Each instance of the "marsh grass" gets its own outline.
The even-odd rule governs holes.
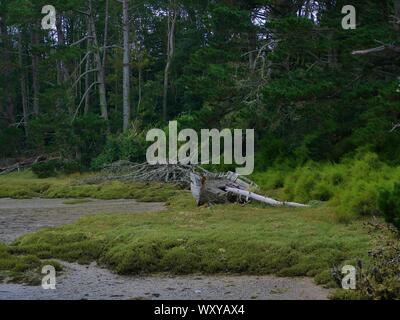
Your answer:
[[[13,255],[12,248],[0,243],[0,281],[11,281],[15,283],[22,283],[32,285],[39,285],[41,282],[41,271],[43,266],[50,265],[54,267],[58,273],[62,271],[62,265],[57,261],[45,259],[40,259],[35,255]]]
[[[87,176],[78,174],[64,177],[41,179],[37,179],[35,175],[30,171],[26,171],[21,173],[16,173],[5,176],[0,176],[0,198],[13,198],[17,199],[42,198],[59,198],[74,199],[70,201],[79,201],[88,198],[108,200],[115,199],[135,199],[142,202],[165,202],[179,191],[176,186],[166,184],[130,183],[126,183],[115,181],[106,182],[98,184],[84,184],[80,181]]]
[[[368,252],[373,246],[376,236],[365,228],[363,219],[340,223],[336,221],[334,209],[326,205],[302,209],[264,207],[255,205],[242,206],[238,205],[225,205],[197,208],[189,192],[162,185],[147,185],[140,189],[136,189],[137,185],[131,186],[112,183],[105,185],[91,185],[77,186],[81,197],[105,198],[137,196],[136,192],[145,194],[140,198],[155,201],[168,198],[169,210],[159,213],[97,215],[83,217],[74,224],[45,229],[22,237],[3,249],[8,253],[0,258],[0,272],[16,270],[8,261],[32,259],[32,265],[37,266],[40,260],[57,259],[71,262],[88,263],[95,261],[120,274],[138,275],[165,272],[173,274],[190,274],[195,273],[212,274],[225,273],[262,275],[271,274],[282,276],[306,276],[313,277],[319,285],[334,286],[330,272],[332,267],[355,263],[358,258],[368,263]],[[61,181],[49,179],[41,182],[51,185],[42,195],[78,197],[70,180]],[[14,180],[21,186],[31,186],[18,177]]]
[[[381,189],[392,189],[395,182],[400,181],[400,167],[393,167],[381,162],[376,154],[370,153],[362,153],[353,158],[344,160],[339,164],[310,162],[295,169],[286,167],[275,167],[263,173],[256,173],[253,177],[265,193],[284,200],[308,203],[315,200],[325,202],[335,210],[335,217],[338,222],[348,222],[361,217],[379,215],[378,196]]]
[[[96,261],[120,274],[146,274],[164,272],[175,274],[188,274],[195,273],[214,274],[219,273],[274,274],[281,276],[305,276],[314,277],[317,283],[332,286],[330,267],[356,262],[357,257],[366,261],[373,237],[364,229],[362,221],[358,221],[347,224],[339,224],[334,221],[333,214],[329,209],[322,207],[311,209],[286,209],[247,207],[236,205],[228,205],[209,208],[196,208],[189,194],[185,193],[172,198],[169,211],[164,213],[151,213],[135,215],[112,215],[88,216],[71,225],[48,229],[24,236],[11,245],[10,249],[13,254],[34,256],[43,259],[55,258],[72,262],[88,263]]]

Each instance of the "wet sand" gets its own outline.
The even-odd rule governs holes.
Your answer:
[[[174,277],[166,275],[158,275],[147,277],[118,276],[93,264],[89,266],[83,266],[76,264],[65,264],[66,272],[57,279],[56,290],[45,290],[40,287],[32,287],[10,284],[0,285],[0,300],[116,300],[243,300],[326,300],[329,291],[317,286],[309,278],[279,278],[272,276],[237,276],[233,275],[219,276],[211,276],[195,275]]]

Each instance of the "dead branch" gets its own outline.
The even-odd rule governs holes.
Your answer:
[[[400,53],[400,47],[392,44],[387,44],[374,48],[372,48],[364,50],[353,51],[352,54],[353,55],[367,55],[375,53],[377,53],[385,51],[392,51],[396,53]]]
[[[40,156],[34,158],[30,158],[14,164],[10,166],[0,168],[0,175],[3,175],[17,171],[27,169],[33,166],[34,164],[41,163],[53,160],[58,160],[62,158],[60,157],[53,157],[44,155],[40,155]]]

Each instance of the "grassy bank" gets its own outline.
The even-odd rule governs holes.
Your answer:
[[[42,267],[47,265],[51,265],[56,268],[57,271],[61,271],[62,267],[59,263],[53,260],[40,259],[35,255],[16,255],[12,253],[12,249],[4,244],[0,244],[0,282],[5,281],[11,281],[15,282],[28,284],[33,285],[39,285],[41,282],[41,273]]]
[[[107,215],[88,216],[71,225],[47,229],[22,237],[9,246],[2,246],[0,257],[0,273],[14,274],[17,280],[24,280],[22,275],[33,272],[28,266],[32,262],[37,270],[40,260],[57,259],[73,262],[87,263],[95,261],[120,274],[145,274],[163,272],[178,274],[202,273],[209,274],[223,273],[274,274],[281,276],[311,276],[320,284],[334,286],[330,271],[332,267],[355,263],[358,258],[368,263],[368,253],[378,240],[379,232],[371,233],[364,225],[366,218],[343,223],[337,223],[334,209],[325,205],[305,209],[276,208],[256,206],[225,205],[197,208],[189,192],[175,190],[171,187],[162,188],[156,185],[141,186],[149,199],[156,201],[169,196],[169,210],[162,213]],[[105,198],[134,196],[136,193],[126,190],[137,190],[138,184],[116,187],[115,183],[100,185],[74,185],[75,178],[38,180],[27,173],[0,178],[0,188],[3,193],[8,190],[5,181],[16,190],[34,190],[36,196],[84,197]],[[44,183],[47,188],[37,188]]]
[[[126,183],[115,181],[93,184],[82,183],[82,179],[86,176],[78,174],[64,177],[39,179],[29,170],[24,172],[11,174],[4,176],[0,176],[0,198],[5,198],[26,199],[38,197],[45,198],[64,198],[79,199],[90,198],[107,200],[116,199],[135,199],[142,202],[165,202],[178,192],[177,188],[171,185],[162,184],[132,183]]]

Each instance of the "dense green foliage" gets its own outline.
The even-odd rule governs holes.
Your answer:
[[[56,160],[52,160],[42,163],[37,163],[32,166],[32,171],[40,178],[45,178],[54,177],[61,174],[70,174],[75,173],[80,171],[80,167],[78,163],[74,162],[68,162]]]
[[[357,256],[370,265],[364,271],[360,291],[364,298],[397,298],[399,294],[398,235],[379,251],[366,256],[378,234],[386,237],[387,232],[368,233],[363,225],[363,218],[382,214],[388,222],[400,229],[400,36],[400,0],[306,0],[128,0],[130,32],[125,51],[129,56],[129,64],[124,60],[122,6],[119,1],[99,0],[51,0],[57,11],[57,22],[53,30],[42,30],[40,24],[45,0],[0,0],[0,165],[42,155],[62,159],[32,166],[38,180],[29,173],[0,177],[0,197],[25,198],[39,197],[68,198],[73,203],[90,199],[134,198],[143,201],[173,201],[169,211],[161,214],[87,217],[74,224],[27,235],[10,246],[0,246],[0,281],[8,276],[17,281],[35,282],[43,259],[54,258],[85,262],[96,260],[123,274],[166,271],[174,273],[219,272],[273,273],[291,276],[314,276],[318,283],[328,284],[332,281],[329,268],[353,262]],[[264,192],[281,199],[309,203],[314,206],[296,212],[271,208],[229,206],[195,208],[187,195],[170,186],[114,182],[87,184],[70,177],[60,180],[55,176],[100,168],[116,160],[144,161],[147,144],[145,137],[149,128],[166,128],[167,120],[178,120],[180,128],[207,129],[254,128],[256,133],[256,172],[253,177]],[[357,11],[357,29],[342,29],[342,7],[353,4]],[[127,86],[122,74],[130,80],[128,98],[123,99]],[[123,112],[127,99],[130,104],[130,116]],[[213,169],[232,170],[230,166],[220,166]],[[364,50],[383,46],[367,54]],[[128,116],[128,130],[123,124]]]
[[[389,133],[391,126],[398,118],[399,95],[398,91],[399,59],[397,55],[385,54],[358,57],[350,55],[353,50],[375,46],[376,39],[384,43],[392,43],[399,39],[388,18],[393,12],[392,1],[351,1],[357,10],[358,26],[357,30],[342,30],[341,25],[343,1],[309,1],[308,6],[301,1],[182,1],[177,1],[179,14],[176,30],[176,51],[173,62],[169,87],[168,118],[173,119],[185,115],[185,125],[196,128],[233,126],[255,128],[258,136],[258,167],[263,170],[278,160],[289,159],[297,164],[311,159],[336,161],[360,147],[375,151],[386,160],[397,163],[400,154],[399,133]],[[63,34],[64,43],[40,29],[41,9],[44,1],[1,1],[2,35],[1,47],[3,58],[0,66],[7,72],[1,74],[1,106],[5,116],[2,120],[0,139],[10,139],[11,132],[22,116],[20,77],[24,76],[33,95],[31,61],[33,56],[39,56],[38,71],[40,108],[38,112],[29,109],[26,130],[31,143],[21,144],[21,134],[12,134],[13,143],[1,150],[3,156],[20,153],[22,149],[36,151],[44,147],[64,152],[66,156],[76,158],[86,164],[104,149],[103,135],[108,132],[91,114],[99,114],[97,95],[90,94],[90,110],[77,109],[84,89],[83,79],[75,71],[87,50],[86,41],[70,46],[70,44],[86,36],[86,19],[75,11],[87,9],[88,1],[52,1],[64,25],[58,32]],[[154,15],[156,10],[168,11],[166,4],[155,0],[138,2],[132,11],[132,41],[137,44],[131,54],[134,111],[132,117],[137,131],[161,124],[162,77],[164,72],[166,39],[166,15]],[[121,87],[118,83],[122,73],[119,29],[121,6],[113,5],[109,10],[109,43],[116,48],[108,50],[106,76],[109,115],[108,125],[113,134],[121,131]],[[104,0],[95,3],[97,35],[100,43],[104,35]],[[64,83],[57,80],[61,60],[71,78]],[[15,50],[21,33],[22,65],[18,66],[17,55],[10,56],[10,51]],[[28,37],[30,28],[39,35],[40,41],[36,44]],[[249,64],[250,55],[254,58],[253,65]],[[19,124],[20,132],[25,126]],[[78,86],[71,89],[71,83]]]
[[[374,230],[386,235],[379,239],[379,246],[369,254],[371,258],[370,263],[366,266],[361,265],[360,276],[358,288],[361,295],[367,298],[377,300],[398,300],[400,296],[400,282],[398,277],[400,272],[399,254],[400,248],[399,234],[397,230],[393,230],[384,225],[373,225]]]
[[[400,118],[399,57],[396,51],[386,50],[367,55],[352,55],[353,51],[376,47],[378,43],[398,45],[399,31],[389,18],[397,13],[394,0],[377,1],[352,0],[357,12],[357,30],[342,29],[342,7],[349,3],[341,0],[305,1],[286,0],[276,1],[269,0],[247,1],[238,0],[176,1],[143,0],[135,2],[130,10],[131,22],[130,80],[131,122],[130,129],[122,134],[123,72],[121,23],[122,6],[117,4],[106,7],[107,0],[52,1],[58,13],[56,28],[51,32],[40,29],[41,9],[45,1],[13,0],[0,2],[1,16],[0,108],[2,115],[0,122],[1,158],[38,154],[55,154],[84,168],[99,169],[105,164],[122,159],[140,162],[145,159],[147,129],[156,127],[165,128],[167,120],[178,119],[181,128],[254,128],[256,133],[256,168],[258,172],[268,171],[260,183],[269,184],[268,189],[283,189],[281,197],[307,202],[311,200],[330,201],[339,207],[339,215],[345,220],[352,216],[378,213],[377,194],[380,187],[392,187],[391,183],[398,177],[396,166],[400,164],[400,131],[392,129]],[[169,23],[172,13],[177,17],[174,35],[174,49],[167,84],[167,115],[163,119],[164,77],[166,73]],[[96,53],[104,60],[105,86],[108,116],[102,110]],[[33,169],[42,176],[53,175],[59,170],[49,164]],[[88,33],[88,18],[81,12],[90,12],[94,23],[97,45],[93,41],[93,30]],[[95,85],[90,91],[87,83]]]
[[[379,206],[387,222],[392,224],[400,230],[400,184],[397,182],[394,186],[393,190],[383,190],[379,195]]]
[[[336,164],[315,162],[309,162],[295,169],[287,166],[276,166],[267,172],[254,175],[255,180],[259,183],[262,189],[283,199],[308,203],[312,201],[327,201],[331,205],[336,207],[336,214],[339,221],[348,221],[353,218],[361,216],[370,216],[377,215],[388,210],[397,210],[392,203],[398,194],[390,194],[390,200],[379,199],[380,189],[390,189],[400,178],[400,170],[398,166],[391,166],[384,162],[374,153],[360,153],[354,157],[348,158]]]

